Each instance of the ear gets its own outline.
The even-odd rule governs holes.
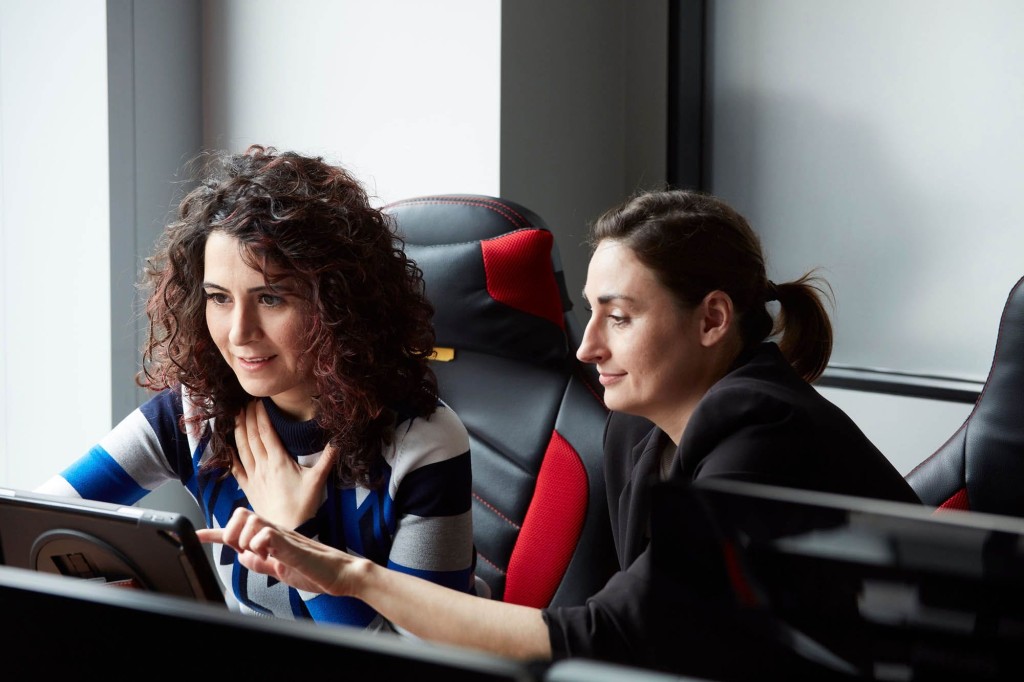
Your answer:
[[[697,309],[700,319],[700,341],[702,346],[710,348],[717,345],[727,338],[734,322],[734,307],[730,296],[722,290],[713,290],[706,295]]]

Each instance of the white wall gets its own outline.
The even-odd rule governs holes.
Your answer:
[[[143,258],[151,247],[153,222],[166,214],[181,179],[173,166],[188,160],[177,145],[192,135],[189,121],[201,117],[204,146],[239,149],[255,141],[322,155],[351,169],[382,202],[419,194],[449,191],[499,193],[500,4],[498,0],[381,1],[373,2],[214,0],[203,2],[194,40],[182,33],[191,21],[192,5],[151,0],[0,0],[0,481],[1,485],[33,487],[93,445],[111,426],[111,176],[118,178],[113,193],[134,206],[120,204],[113,223]],[[114,101],[134,111],[114,110],[116,144],[108,149],[108,7],[115,23],[131,33],[111,42],[119,60],[110,70]],[[190,60],[203,46],[202,110],[189,90]],[[132,320],[131,300],[114,295],[117,319]],[[159,49],[160,27],[182,39]],[[130,269],[132,256],[118,240],[114,250]],[[119,367],[119,389],[131,377]],[[119,287],[130,281],[120,269]],[[152,129],[165,116],[165,128]]]
[[[29,488],[69,458],[82,452],[110,426],[111,375],[106,32],[104,0],[0,0],[0,316],[0,483]]]
[[[499,182],[501,7],[500,0],[382,0],[373,2],[317,0],[221,0],[204,2],[204,145],[239,150],[254,142],[321,155],[353,172],[382,203],[421,194],[450,192],[498,194]]]
[[[1024,206],[1019,199],[1024,176],[1024,4],[1016,0],[815,0],[729,0],[711,3],[710,42],[711,188],[747,214],[764,237],[772,277],[790,280],[812,267],[821,267],[836,292],[836,343],[832,362],[849,366],[981,381],[988,371],[1000,315],[1009,290],[1024,273]]]

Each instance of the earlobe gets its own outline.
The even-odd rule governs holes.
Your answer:
[[[722,290],[714,290],[706,295],[700,307],[702,317],[701,324],[701,343],[706,347],[711,347],[716,345],[726,338],[731,328],[734,318],[734,307],[730,296]]]

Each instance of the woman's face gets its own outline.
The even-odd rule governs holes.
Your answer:
[[[205,248],[205,268],[203,285],[206,297],[206,320],[211,337],[246,392],[255,397],[270,397],[281,410],[297,419],[307,420],[315,416],[311,397],[314,389],[308,351],[301,345],[307,319],[305,303],[296,296],[287,278],[277,281],[273,289],[267,286],[264,275],[243,262],[239,240],[216,231],[208,237]],[[273,282],[276,270],[271,266],[266,273]]]
[[[592,311],[577,355],[581,361],[595,363],[605,390],[604,399],[609,409],[643,416],[657,424],[677,442],[690,412],[714,380],[709,374],[700,337],[702,319],[698,311],[684,311],[672,295],[636,257],[629,247],[617,241],[605,240],[600,242],[591,259],[583,294]]]

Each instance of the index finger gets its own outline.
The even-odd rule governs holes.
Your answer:
[[[280,460],[291,461],[290,456],[280,439],[271,421],[265,405],[261,399],[255,407],[255,423],[263,453],[267,458],[276,457]]]
[[[245,406],[235,418],[235,427],[234,432],[236,449],[239,461],[243,468],[245,474],[254,471],[254,457],[251,451],[250,438],[248,424],[248,414],[250,410],[250,406]]]
[[[222,528],[202,528],[196,530],[196,537],[203,543],[207,543],[224,544],[224,532]]]

